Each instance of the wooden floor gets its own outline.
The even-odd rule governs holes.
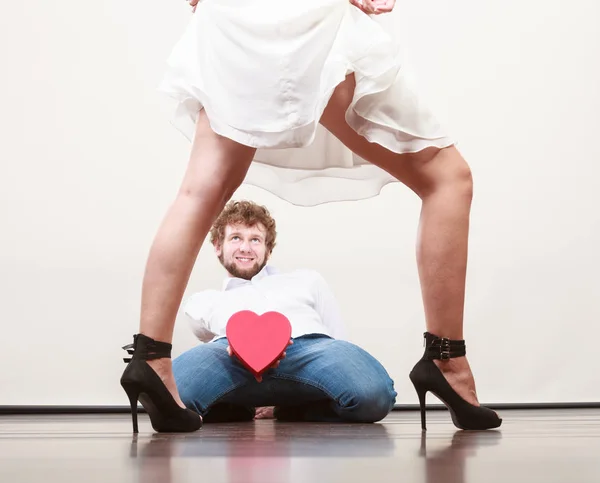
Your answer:
[[[520,482],[600,483],[600,410],[561,410],[501,411],[505,422],[499,431],[471,432],[454,430],[446,411],[429,411],[428,416],[428,432],[422,435],[417,413],[396,411],[380,424],[366,425],[295,424],[266,421],[238,424],[205,425],[200,431],[190,434],[153,434],[146,415],[142,415],[140,435],[132,435],[129,415],[35,416],[0,416],[0,481],[4,483],[54,482],[151,483],[247,483],[346,482],[467,483]]]

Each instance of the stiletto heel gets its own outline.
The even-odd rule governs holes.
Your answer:
[[[418,396],[420,409],[421,421],[422,430],[426,432],[426,395],[427,389],[423,390],[420,386],[414,385]]]
[[[154,340],[142,334],[135,334],[133,343],[122,347],[133,357],[122,359],[128,364],[121,378],[120,383],[128,396],[131,404],[133,429],[134,433],[138,433],[137,406],[138,399],[150,417],[152,426],[156,432],[190,432],[198,430],[202,425],[202,419],[200,415],[189,409],[179,406],[156,372],[145,361],[171,357],[171,344]]]
[[[431,392],[443,402],[450,412],[454,425],[460,429],[469,430],[482,430],[496,428],[501,425],[502,421],[494,411],[485,407],[472,405],[459,396],[450,385],[440,370],[433,361],[438,360],[448,360],[452,358],[466,356],[465,340],[452,340],[436,336],[428,332],[424,332],[425,348],[424,354],[411,371],[409,376],[418,394],[421,412],[422,429],[426,431],[425,422],[425,396],[427,391]]]
[[[139,395],[136,391],[131,389],[125,388],[125,390],[129,399],[131,408],[132,416],[133,432],[138,434],[138,420],[137,416],[138,410],[137,404]]]

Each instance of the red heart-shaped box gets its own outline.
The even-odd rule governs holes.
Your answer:
[[[232,352],[255,376],[259,375],[277,361],[285,350],[289,343],[292,331],[290,322],[283,314],[273,311],[267,312],[259,315],[252,311],[246,310],[233,314],[228,321],[226,328],[226,335]]]

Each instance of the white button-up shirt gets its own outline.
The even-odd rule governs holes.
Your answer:
[[[318,272],[311,270],[298,270],[288,273],[281,273],[267,264],[251,281],[229,276],[224,282],[222,290],[207,290],[192,295],[185,304],[184,311],[190,318],[192,331],[203,343],[226,336],[226,326],[230,317],[238,311],[247,310],[260,314],[270,311],[280,312],[288,318],[292,327],[292,338],[314,333],[325,334],[337,339],[346,339],[346,331],[334,296],[324,279]]]

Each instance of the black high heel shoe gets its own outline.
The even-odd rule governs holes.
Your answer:
[[[482,430],[500,427],[502,420],[494,411],[488,408],[470,404],[455,392],[433,360],[446,360],[466,355],[465,340],[452,340],[438,337],[425,331],[425,350],[422,359],[414,366],[409,376],[415,388],[419,398],[422,429],[426,431],[425,400],[427,391],[433,392],[448,408],[455,426],[464,430]]]
[[[134,338],[134,343],[122,347],[133,357],[122,359],[128,364],[121,378],[120,383],[127,394],[131,405],[133,429],[134,433],[138,433],[137,408],[138,399],[148,413],[154,430],[158,432],[190,432],[198,430],[202,425],[202,420],[200,415],[193,411],[179,406],[158,375],[145,361],[163,358],[171,358],[172,344],[156,341],[142,334],[136,334]]]

